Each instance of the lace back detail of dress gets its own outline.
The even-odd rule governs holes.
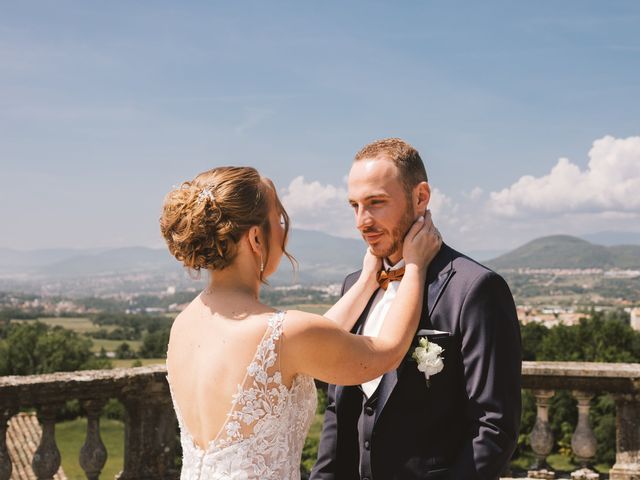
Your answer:
[[[247,367],[244,379],[232,399],[227,419],[215,439],[211,441],[205,451],[198,447],[186,428],[172,392],[172,397],[181,431],[183,458],[182,480],[209,479],[234,479],[296,480],[300,478],[299,466],[303,444],[315,412],[317,402],[315,385],[311,377],[299,374],[294,377],[291,387],[287,388],[282,382],[279,356],[285,312],[278,312],[270,317],[268,326],[251,362]]]
[[[250,437],[254,432],[259,420],[270,417],[278,417],[284,404],[282,400],[288,393],[288,389],[282,383],[279,358],[280,345],[284,316],[284,312],[278,312],[270,317],[268,327],[257,349],[253,359],[247,368],[243,384],[238,385],[238,391],[233,397],[232,406],[227,419],[215,441],[216,448],[221,448]]]

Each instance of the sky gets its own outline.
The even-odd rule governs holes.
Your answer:
[[[184,1],[33,1],[0,2],[0,246],[18,249],[163,246],[157,222],[164,196],[174,185],[219,165],[252,165],[275,182],[296,228],[319,230],[338,236],[358,237],[347,201],[346,178],[354,153],[372,140],[398,135],[416,147],[425,161],[433,194],[430,208],[446,242],[465,251],[510,249],[539,236],[561,233],[579,235],[609,230],[640,232],[640,3],[636,1],[437,2],[433,1],[382,2]]]

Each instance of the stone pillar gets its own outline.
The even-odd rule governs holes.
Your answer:
[[[528,478],[538,478],[551,479],[555,478],[555,474],[549,467],[546,461],[547,456],[551,453],[554,441],[552,431],[549,422],[549,417],[548,412],[550,401],[555,393],[553,390],[534,390],[533,393],[536,399],[537,413],[536,421],[530,436],[530,443],[536,459],[528,474]]]
[[[623,394],[615,396],[616,406],[616,462],[609,473],[611,480],[640,480],[640,394]]]
[[[99,423],[101,411],[106,401],[102,399],[98,400],[88,400],[81,402],[87,413],[87,431],[85,441],[80,451],[79,462],[86,475],[88,480],[98,480],[107,458],[107,451],[101,439]]]
[[[12,465],[6,443],[6,434],[9,420],[17,413],[17,409],[3,407],[5,408],[0,408],[0,480],[9,480],[11,477],[12,469]]]
[[[37,415],[38,419],[42,427],[42,435],[40,443],[33,457],[32,464],[33,471],[38,480],[52,480],[59,468],[61,463],[61,457],[55,439],[55,429],[56,413],[59,406],[55,404],[39,405]]]
[[[170,397],[164,385],[154,383],[142,390],[130,389],[122,399],[126,409],[125,424],[125,447],[124,470],[117,476],[118,480],[171,480],[179,478],[179,473],[175,467],[176,443],[176,419]]]
[[[589,418],[590,402],[594,395],[592,392],[574,391],[573,395],[576,399],[578,403],[578,422],[571,441],[572,450],[581,467],[572,477],[576,479],[596,479],[600,477],[595,472],[589,475],[590,470],[587,468],[593,461],[596,455],[597,441],[589,422]]]

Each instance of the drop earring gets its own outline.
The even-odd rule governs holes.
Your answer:
[[[260,273],[263,273],[264,271],[264,265],[262,255],[261,253],[260,271]]]

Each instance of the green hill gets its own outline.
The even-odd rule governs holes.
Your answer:
[[[576,237],[565,235],[556,235],[535,239],[516,249],[487,262],[488,267],[498,269],[531,268],[601,268],[605,269],[616,268],[627,269],[640,268],[640,245],[629,245],[608,247],[597,245]]]

